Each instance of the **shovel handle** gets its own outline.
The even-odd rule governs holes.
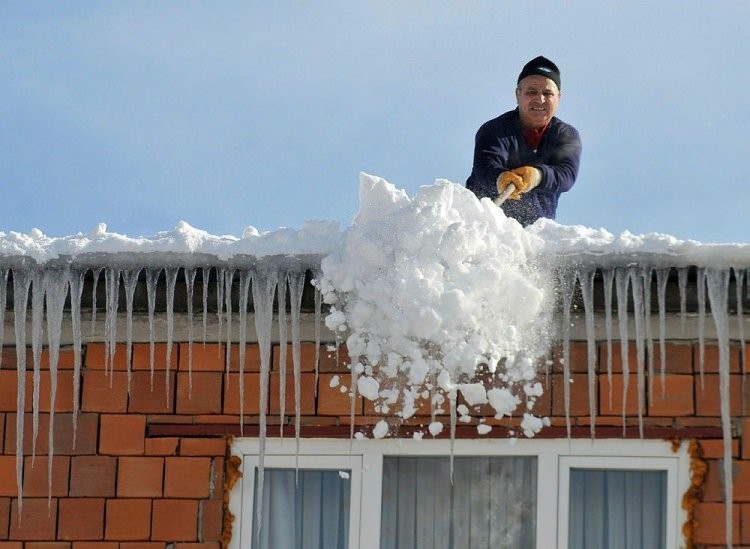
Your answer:
[[[494,203],[498,206],[501,206],[508,198],[512,194],[516,191],[516,186],[512,183],[507,186],[499,196],[494,199]]]

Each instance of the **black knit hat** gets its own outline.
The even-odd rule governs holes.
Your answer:
[[[517,82],[518,84],[525,77],[533,75],[540,75],[549,78],[555,82],[559,90],[561,87],[559,68],[550,60],[542,56],[538,56],[526,64],[519,75]]]

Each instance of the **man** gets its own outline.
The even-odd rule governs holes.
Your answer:
[[[517,219],[524,227],[543,217],[554,219],[560,194],[572,188],[578,172],[581,150],[581,143],[577,130],[555,117],[560,98],[560,73],[558,67],[548,59],[540,55],[525,65],[518,77],[516,90],[517,108],[483,124],[476,135],[472,172],[465,185],[480,198],[487,197],[494,199],[506,190],[513,191],[501,206],[507,216]]]

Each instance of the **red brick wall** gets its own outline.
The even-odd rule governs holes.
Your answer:
[[[48,359],[42,361],[40,413],[36,457],[32,460],[31,372],[27,373],[23,510],[19,518],[15,469],[16,421],[16,349],[4,348],[0,382],[0,548],[160,548],[220,548],[224,521],[223,494],[228,436],[239,435],[238,346],[230,348],[230,375],[225,377],[226,346],[218,344],[193,344],[192,388],[190,392],[187,343],[174,344],[169,371],[166,367],[166,345],[158,343],[152,391],[148,344],[134,344],[129,394],[125,345],[118,346],[112,371],[105,371],[104,344],[94,343],[86,345],[76,446],[72,444],[73,350],[62,349],[54,418],[55,445],[51,493],[47,481],[47,435],[50,418]],[[722,450],[716,346],[707,341],[703,381],[698,374],[698,343],[669,342],[667,346],[665,385],[662,389],[658,344],[654,346],[655,379],[646,379],[643,422],[646,438],[697,439],[694,468],[705,467],[705,474],[697,474],[697,499],[691,506],[696,521],[688,527],[696,546],[721,547],[724,543],[723,493],[721,484]],[[350,436],[350,399],[329,381],[336,374],[347,388],[352,378],[344,365],[348,359],[343,349],[337,362],[335,354],[321,347],[316,395],[315,344],[302,344],[302,436]],[[744,412],[750,389],[743,379],[739,345],[732,345],[732,413],[736,429],[733,446],[735,546],[750,545],[750,423]],[[622,437],[622,375],[619,344],[613,345],[612,400],[610,405],[606,345],[600,342],[597,354],[596,437]],[[586,343],[571,342],[570,422],[573,436],[590,436]],[[549,415],[553,424],[538,436],[566,437],[562,366],[555,358],[548,374],[541,377],[546,391],[534,410],[537,415]],[[247,345],[244,390],[245,436],[256,436],[259,410],[260,360],[256,344]],[[634,344],[629,351],[631,359],[625,437],[638,438],[636,352]],[[269,399],[268,436],[278,436],[280,403],[278,348],[274,348]],[[381,418],[371,402],[358,398],[355,405],[357,429],[365,430]],[[287,370],[285,436],[293,436],[294,396],[290,345]],[[393,434],[404,433],[429,420],[429,409],[401,425],[393,418]],[[486,420],[495,427],[489,436],[507,436],[507,429],[517,426],[517,420]],[[474,426],[460,424],[456,436],[477,436]],[[480,408],[473,411],[477,416],[490,411]]]

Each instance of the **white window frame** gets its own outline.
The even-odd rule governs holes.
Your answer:
[[[299,451],[296,440],[267,439],[266,443],[264,467],[332,469],[350,471],[351,495],[349,549],[380,549],[380,522],[383,462],[384,456],[450,456],[452,451],[454,456],[528,456],[537,458],[537,547],[567,549],[569,485],[570,467],[662,470],[667,472],[667,549],[683,547],[681,529],[687,517],[681,505],[682,495],[689,487],[689,457],[686,441],[674,452],[671,442],[662,440],[582,439],[459,439],[452,442],[444,439],[415,441],[410,439],[353,440],[341,439],[299,439]],[[232,443],[232,454],[241,458],[243,477],[235,485],[229,497],[229,509],[235,518],[230,549],[251,547],[254,491],[254,472],[259,463],[259,439],[237,438]]]

